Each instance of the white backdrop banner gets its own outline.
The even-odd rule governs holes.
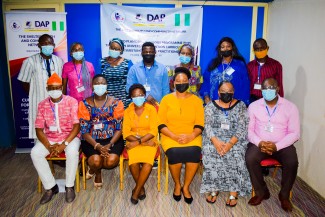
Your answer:
[[[203,9],[200,7],[172,8],[155,8],[141,7],[119,6],[108,4],[101,4],[101,48],[103,57],[108,56],[109,46],[109,41],[113,38],[119,38],[123,40],[125,44],[125,50],[123,54],[125,58],[130,59],[135,63],[142,60],[141,53],[141,47],[144,42],[149,41],[155,44],[157,53],[156,60],[165,65],[175,65],[179,63],[178,54],[178,48],[181,44],[188,43],[194,47],[196,52],[195,63],[199,65],[199,55],[201,43],[202,31]]]

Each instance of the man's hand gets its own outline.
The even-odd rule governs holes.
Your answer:
[[[259,143],[259,147],[261,151],[261,152],[265,153],[269,155],[271,155],[275,152],[277,151],[277,147],[276,147],[275,143],[268,141],[262,141]]]
[[[155,99],[156,98],[154,98],[150,95],[148,95],[147,99],[146,97],[147,102],[148,102],[154,106],[156,106],[157,102],[158,103]]]
[[[51,151],[50,153],[50,157],[59,157],[59,154],[63,152],[66,147],[64,144],[60,144],[56,143],[54,144],[50,147]]]

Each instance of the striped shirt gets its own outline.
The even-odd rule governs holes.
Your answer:
[[[282,69],[282,65],[278,61],[271,58],[267,56],[266,58],[266,62],[261,66],[260,73],[259,83],[261,84],[265,79],[269,78],[273,78],[277,80],[279,88],[279,94],[282,98],[284,96],[283,83],[282,77],[283,77]],[[253,95],[258,98],[262,98],[262,95],[261,90],[254,89],[254,84],[259,82],[258,81],[258,72],[259,64],[256,59],[247,64],[248,71],[250,82],[250,94]]]
[[[37,138],[34,125],[35,127],[35,122],[37,111],[37,107],[39,102],[48,97],[48,94],[46,89],[47,85],[48,75],[46,68],[46,64],[45,61],[40,54],[35,54],[24,60],[17,79],[23,82],[30,83],[29,94],[29,113],[28,117],[29,123],[29,139]],[[64,64],[63,60],[59,57],[52,55],[52,59],[51,57],[50,62],[51,75],[55,72],[61,77],[63,64]]]
[[[107,57],[100,59],[101,70],[101,74],[106,78],[107,82],[107,88],[109,95],[113,96],[117,98],[121,99],[125,107],[127,107],[130,102],[130,99],[127,99],[126,84],[127,75],[130,68],[133,64],[131,60],[125,59],[118,65],[116,66],[111,66],[107,61]]]

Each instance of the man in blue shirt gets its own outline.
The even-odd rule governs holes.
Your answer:
[[[160,63],[155,60],[155,56],[156,52],[154,44],[150,42],[145,42],[142,46],[142,50],[141,54],[144,60],[132,66],[129,71],[127,77],[126,91],[128,92],[131,85],[135,83],[140,83],[145,87],[146,91],[146,98],[148,102],[155,106],[159,103],[164,96],[169,93],[169,86],[168,73],[166,67]]]

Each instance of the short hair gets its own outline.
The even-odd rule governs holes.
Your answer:
[[[188,78],[189,79],[191,78],[191,74],[189,70],[190,69],[188,69],[184,67],[177,67],[174,71],[174,76],[173,80],[175,81],[176,76],[181,73],[187,74],[186,75]]]
[[[104,75],[100,74],[98,74],[94,76],[92,80],[93,83],[95,79],[100,78],[104,78],[107,84],[107,80]]]
[[[234,89],[235,91],[234,86],[231,81],[225,80],[223,80],[223,81],[219,83],[218,90],[220,90],[221,86],[224,84],[228,83],[232,85],[233,89],[233,91]]]
[[[144,47],[149,46],[149,47],[153,47],[155,51],[155,45],[151,42],[145,42],[142,46],[142,51]]]
[[[142,84],[136,83],[132,85],[131,85],[129,89],[129,96],[127,97],[131,98],[132,94],[132,93],[135,89],[139,89],[142,90],[145,95],[146,95],[146,90]]]
[[[72,50],[74,46],[79,45],[81,46],[84,51],[84,47],[82,43],[78,42],[76,42],[72,43],[72,45],[70,47],[70,52],[74,51]]]
[[[121,50],[121,54],[123,54],[124,48],[125,47],[124,44],[123,40],[122,40],[118,38],[114,38],[109,42],[109,46],[112,45],[110,44],[114,42],[120,45],[122,52]]]
[[[51,38],[54,43],[54,40],[52,36],[48,34],[44,34],[40,36],[38,40],[39,43],[47,38]]]
[[[267,41],[263,38],[259,38],[255,40],[253,44],[253,45],[258,42],[261,43],[265,43],[266,46],[268,46]]]
[[[274,78],[267,78],[263,80],[262,85],[264,88],[266,81],[270,81],[274,82],[274,83],[278,88],[278,81]]]

